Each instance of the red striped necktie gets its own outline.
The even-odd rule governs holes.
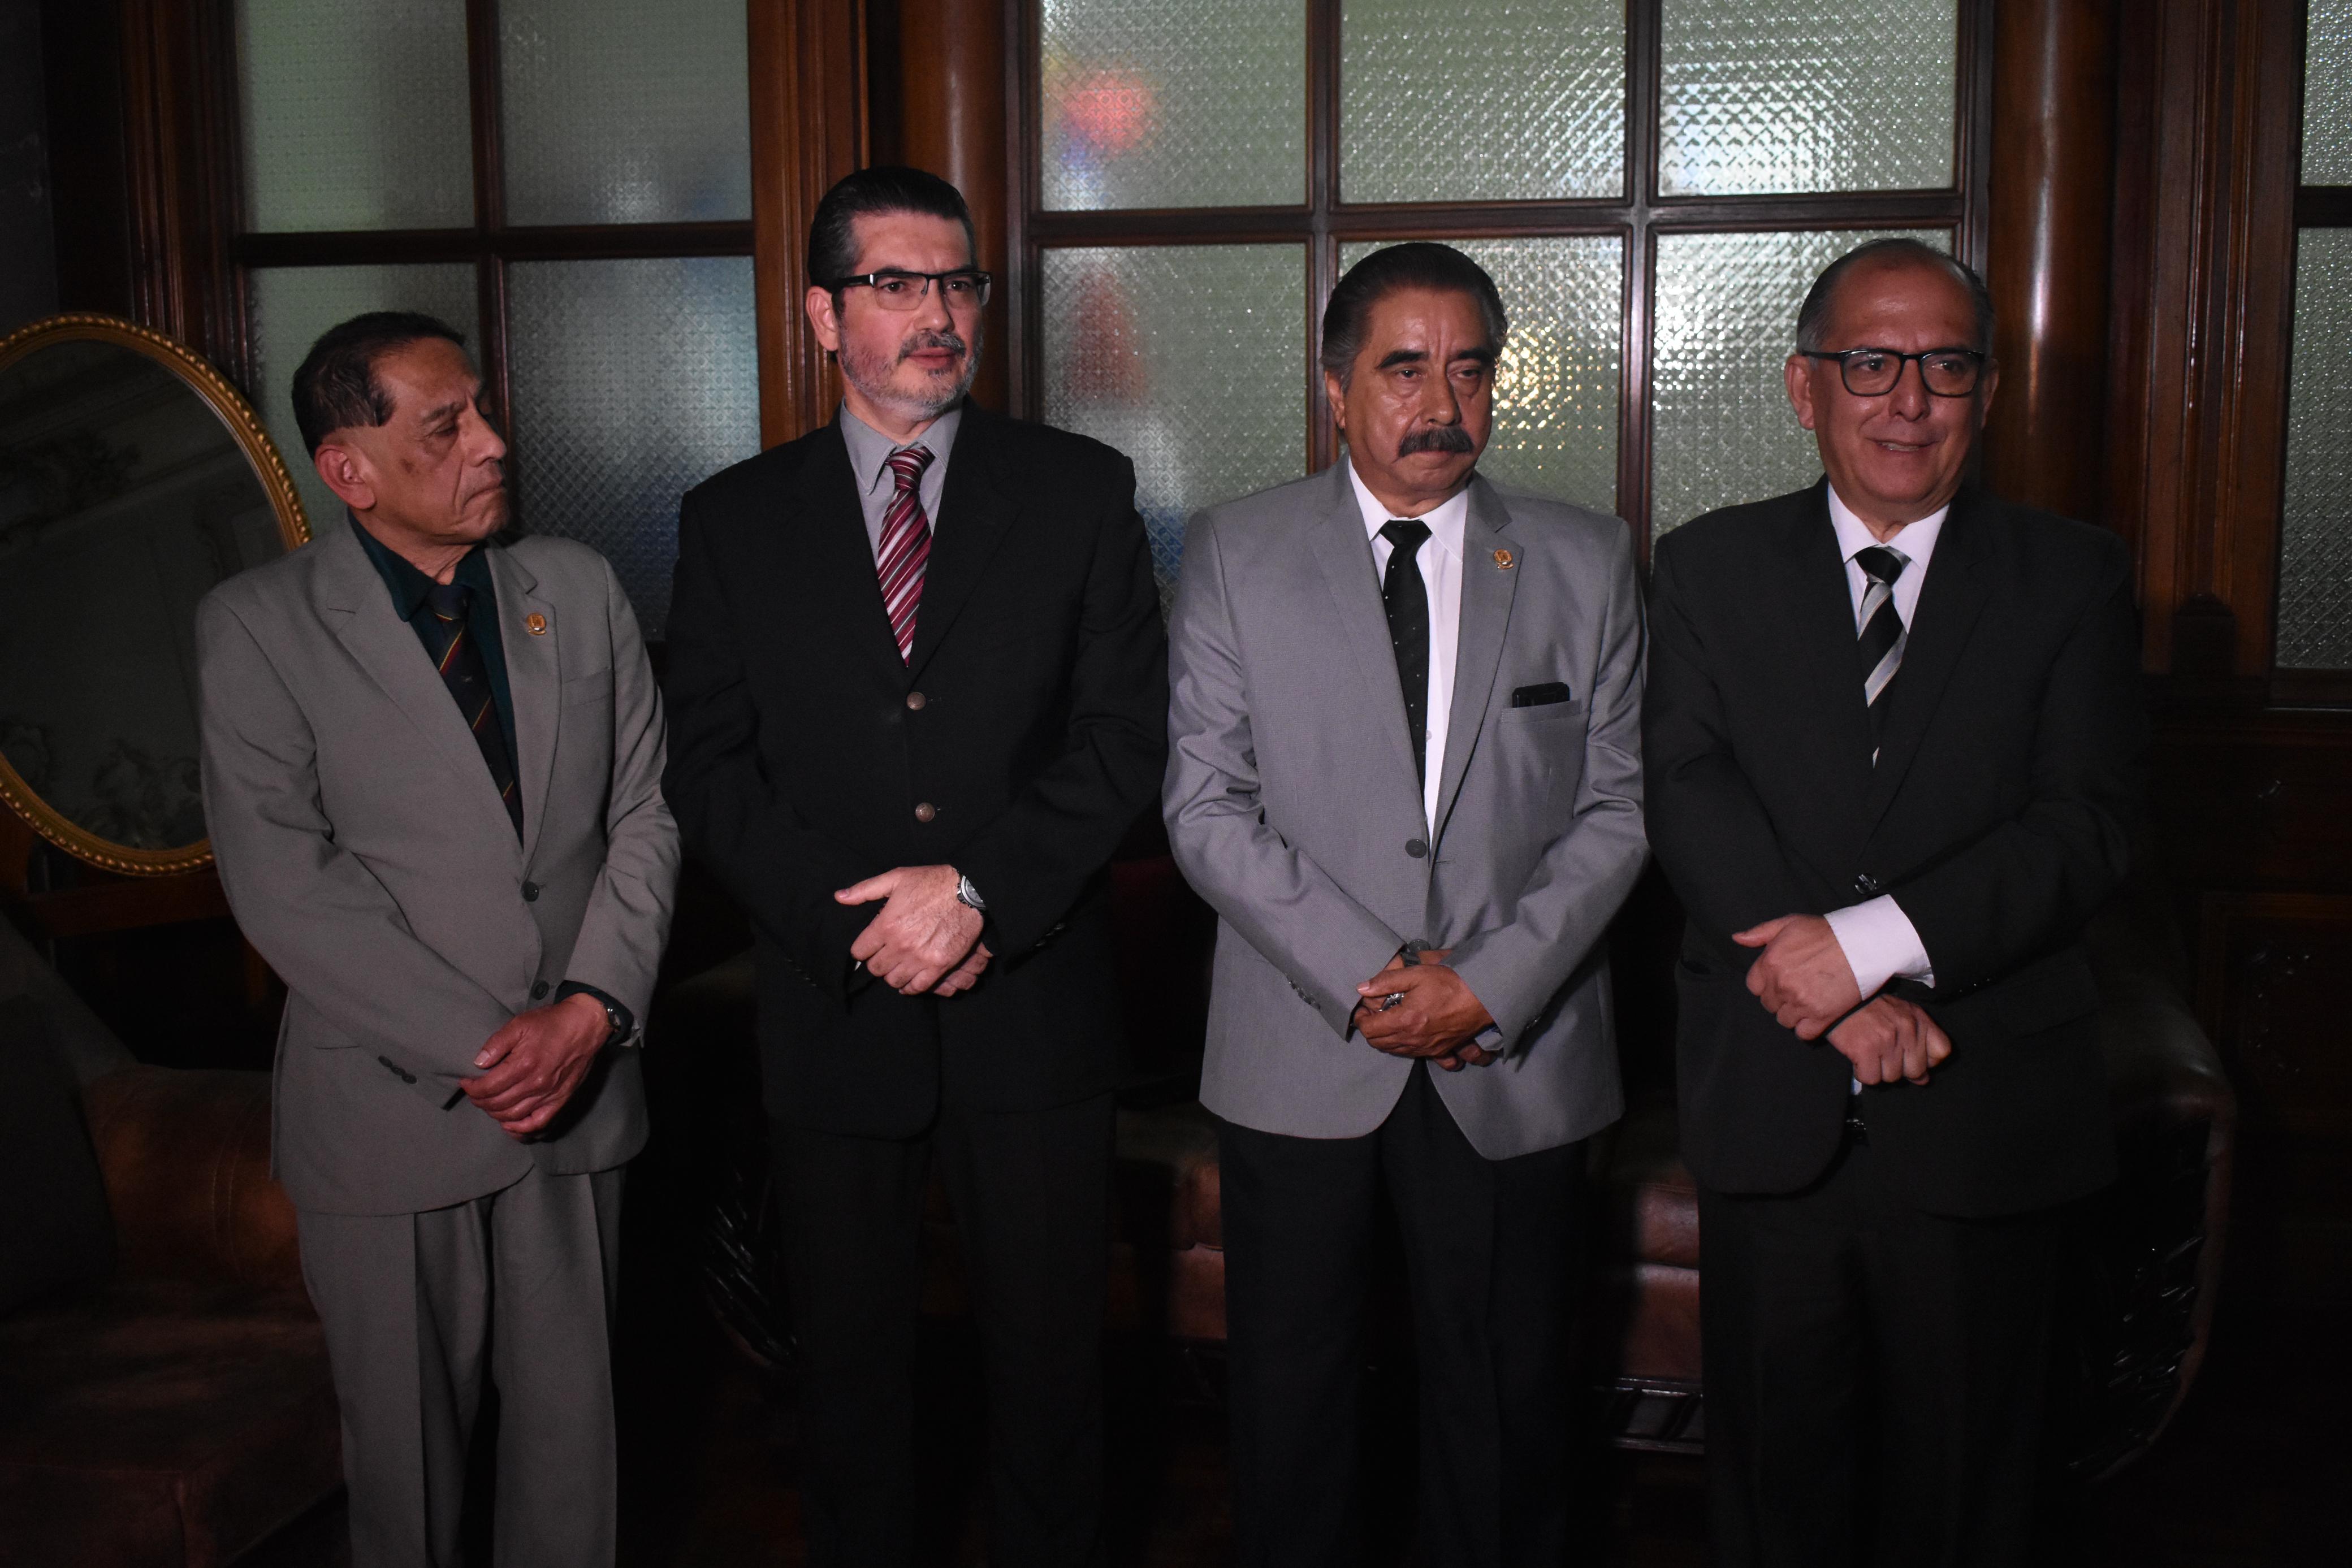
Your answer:
[[[882,597],[903,663],[909,662],[931,537],[930,525],[919,500],[919,480],[935,455],[925,446],[916,445],[894,452],[886,462],[896,478],[896,494],[885,517],[877,553],[877,572]]]

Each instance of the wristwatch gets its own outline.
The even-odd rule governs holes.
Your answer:
[[[984,913],[987,905],[969,877],[959,873],[958,883],[954,894],[956,901],[975,911]]]
[[[628,1014],[613,1003],[591,993],[579,993],[592,995],[592,999],[596,999],[604,1011],[611,1032],[606,1043],[625,1046],[633,1042],[626,1037],[634,1021]]]

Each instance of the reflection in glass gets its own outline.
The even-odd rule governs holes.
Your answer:
[[[345,508],[321,481],[310,460],[294,417],[290,395],[292,377],[318,337],[331,327],[363,312],[388,309],[414,310],[435,316],[466,335],[470,354],[479,362],[476,274],[470,263],[446,263],[255,269],[250,275],[248,322],[255,372],[251,383],[254,404],[293,476],[314,534],[341,521]]]
[[[72,824],[114,844],[140,850],[183,849],[205,837],[198,782],[194,610],[204,594],[226,577],[283,553],[278,516],[246,455],[215,412],[164,366],[120,344],[68,340],[35,350],[0,371],[0,751],[28,788]]]
[[[1664,0],[1661,16],[1659,192],[1677,195],[1949,188],[1954,183],[1958,0]]]
[[[513,444],[521,523],[529,531],[581,539],[610,559],[649,640],[662,637],[669,601],[679,497],[691,486],[759,450],[752,258],[725,257],[518,263],[509,269]]]
[[[748,39],[744,0],[499,0],[507,219],[517,225],[583,225],[742,219],[751,216]]]
[[[1612,235],[1447,241],[1482,265],[1496,280],[1510,323],[1510,339],[1496,377],[1495,427],[1478,472],[1501,486],[1608,512],[1615,511],[1622,290],[1623,242]],[[1360,242],[1341,247],[1342,271],[1381,246]]]
[[[2305,106],[2301,183],[2318,185],[2352,185],[2352,0],[2309,0],[2307,14]]]
[[[2277,663],[2282,668],[2352,669],[2352,446],[2344,434],[2352,424],[2352,230],[2304,228],[2298,235],[2279,592]]]
[[[466,226],[473,221],[472,156],[465,0],[236,0],[247,223],[257,232]]]
[[[1043,0],[1041,35],[1042,201],[1047,210],[1295,204],[1305,199],[1305,0]]]
[[[1342,15],[1341,107],[1341,193],[1349,203],[1598,198],[1620,195],[1624,187],[1625,8],[1622,0],[1346,0]]]
[[[1199,508],[1302,476],[1305,470],[1305,254],[1297,245],[1063,248],[1043,253],[1045,422],[1104,441],[1134,460],[1139,507],[1149,533],[1165,601],[1179,566],[1184,522]]]
[[[1814,437],[1800,426],[1787,399],[1782,366],[1794,346],[1795,318],[1802,298],[1822,268],[1853,246],[1890,230],[1733,234],[1666,234],[1657,236],[1652,379],[1653,538],[1716,507],[1769,498],[1807,486],[1822,473]],[[1948,249],[1947,231],[1900,231]]]

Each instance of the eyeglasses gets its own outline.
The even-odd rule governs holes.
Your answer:
[[[1917,361],[1923,388],[1931,395],[1952,398],[1970,395],[1977,388],[1986,355],[1977,350],[1954,348],[1938,349],[1908,355],[1886,349],[1865,347],[1841,351],[1797,350],[1802,357],[1840,362],[1844,390],[1858,397],[1874,397],[1890,393],[1900,381],[1905,364]]]
[[[939,287],[942,300],[951,309],[976,309],[987,304],[992,280],[989,273],[972,267],[942,273],[922,273],[892,269],[836,278],[821,285],[834,290],[860,286],[870,287],[877,303],[887,310],[911,311],[918,308],[934,283]]]

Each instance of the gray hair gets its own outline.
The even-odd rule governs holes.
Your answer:
[[[1869,262],[1926,265],[1941,270],[1966,289],[1974,311],[1978,351],[1991,354],[1995,321],[1993,302],[1986,283],[1975,270],[1949,254],[1912,237],[1894,236],[1870,240],[1838,257],[1821,272],[1811,286],[1798,313],[1794,344],[1799,351],[1819,351],[1825,348],[1825,330],[1834,294],[1847,272]]]

